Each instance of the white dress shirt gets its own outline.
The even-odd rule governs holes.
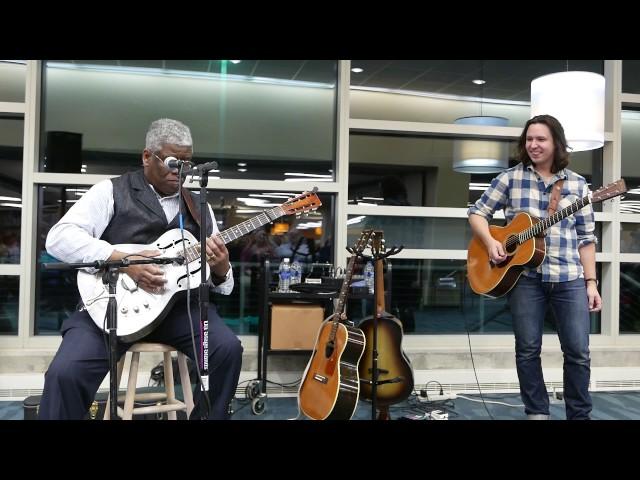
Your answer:
[[[100,238],[110,222],[114,214],[113,183],[109,180],[103,180],[92,187],[85,193],[49,231],[46,241],[46,249],[48,253],[61,261],[69,263],[86,263],[98,260],[107,260],[115,250],[114,246]],[[178,192],[171,196],[162,197],[149,185],[150,189],[156,194],[169,223],[178,214],[179,208]],[[215,287],[214,291],[228,296],[233,289],[234,283],[231,266],[226,275],[225,281]],[[209,205],[214,234],[219,232],[213,211]]]

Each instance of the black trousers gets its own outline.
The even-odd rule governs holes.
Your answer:
[[[86,311],[73,313],[63,324],[61,329],[62,343],[45,375],[45,384],[38,419],[82,419],[88,410],[102,381],[109,370],[108,337],[96,325]],[[224,323],[218,314],[215,306],[210,304],[208,313],[209,325],[209,387],[210,409],[208,418],[214,420],[229,419],[228,405],[235,393],[241,369],[243,348],[237,337]],[[196,351],[194,356],[188,317],[184,301],[179,301],[156,329],[138,341],[162,343],[173,346],[193,360],[200,357],[200,319],[198,303],[192,303],[191,309],[195,338]],[[191,418],[200,418],[200,412],[207,408],[198,383],[194,391],[195,408]],[[126,352],[132,343],[118,342],[118,359]]]

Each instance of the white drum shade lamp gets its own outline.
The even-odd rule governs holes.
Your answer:
[[[460,139],[453,142],[453,170],[457,172],[464,173],[482,174],[489,173],[499,173],[508,167],[508,142],[496,140],[466,139]],[[503,117],[487,116],[471,116],[456,119],[454,123],[468,125],[491,126],[506,126],[509,120]]]
[[[554,116],[562,124],[570,151],[581,151],[597,149],[604,145],[605,77],[597,73],[580,71],[568,71],[541,76],[531,81],[531,117],[546,114]]]

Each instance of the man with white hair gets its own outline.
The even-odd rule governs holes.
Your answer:
[[[128,254],[114,249],[117,244],[150,244],[165,232],[179,227],[179,209],[186,213],[183,219],[184,229],[190,231],[196,238],[200,237],[198,197],[189,191],[195,213],[191,215],[184,198],[180,206],[179,191],[182,183],[177,168],[170,168],[164,163],[167,157],[190,161],[193,154],[193,144],[189,128],[179,121],[164,118],[152,122],[146,136],[146,144],[142,154],[143,168],[94,185],[62,218],[48,233],[46,247],[48,253],[65,262],[73,263],[121,259]],[[39,412],[39,419],[82,419],[88,410],[99,386],[109,369],[109,354],[105,334],[92,320],[85,309],[72,314],[61,326],[62,342],[45,376],[45,384]],[[237,337],[224,323],[213,304],[209,304],[209,419],[229,419],[228,406],[236,390],[241,367],[243,349]],[[173,346],[194,360],[201,356],[194,350],[187,308],[178,300],[158,326],[139,341],[163,343]],[[213,212],[209,206],[206,229],[208,237],[206,247],[213,291],[227,295],[231,293],[234,283],[228,252],[223,241],[212,235],[219,231]],[[155,294],[163,290],[165,281],[163,269],[156,265],[131,265],[123,270],[144,290]],[[190,306],[196,348],[200,343],[198,297],[196,293]],[[197,387],[193,417],[202,415],[204,404],[201,389]],[[118,341],[118,357],[122,356],[132,344]],[[160,251],[148,250],[139,253],[145,256],[157,256]]]

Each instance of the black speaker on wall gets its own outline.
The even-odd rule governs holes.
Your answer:
[[[48,172],[65,173],[81,173],[82,157],[82,134],[73,132],[49,131],[47,133],[44,164],[44,171]]]

